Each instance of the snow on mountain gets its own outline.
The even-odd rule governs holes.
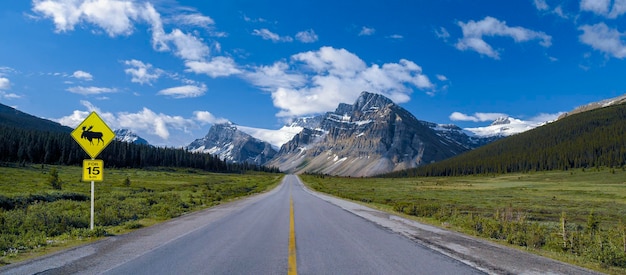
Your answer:
[[[543,125],[548,122],[540,122],[526,121],[510,117],[500,117],[494,121],[491,125],[483,127],[467,128],[463,128],[469,135],[473,135],[481,137],[495,137],[499,136],[503,137],[512,135],[524,132]]]
[[[114,131],[115,135],[115,140],[123,142],[138,144],[148,145],[149,143],[144,139],[139,136],[135,133],[128,129],[117,129]]]
[[[238,124],[237,128],[241,131],[255,138],[269,143],[277,150],[284,144],[291,140],[295,135],[301,132],[304,128],[300,126],[292,125],[287,126],[287,125],[279,129],[275,130],[256,128],[252,127],[240,126]]]

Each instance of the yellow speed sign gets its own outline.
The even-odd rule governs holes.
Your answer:
[[[103,160],[95,159],[96,160],[86,159],[83,162],[83,175],[82,180],[85,181],[103,181],[103,166],[104,168]]]

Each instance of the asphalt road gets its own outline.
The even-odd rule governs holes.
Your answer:
[[[304,190],[303,185],[296,176],[288,175],[280,186],[272,191],[259,196],[192,214],[125,235],[112,237],[103,241],[0,269],[0,273],[13,274],[102,274],[286,274],[290,271],[305,274],[480,274],[481,272],[452,258],[439,253],[317,197]],[[295,253],[290,254],[290,248],[295,248]]]
[[[288,175],[280,186],[269,192],[190,214],[124,235],[109,237],[104,240],[13,265],[0,267],[0,274],[382,274],[510,274],[597,274],[592,271],[498,245],[461,234],[418,223],[356,204],[314,192],[305,188],[296,176]]]
[[[289,234],[295,234],[296,266],[298,274],[475,274],[479,272],[460,262],[417,244],[316,197],[304,191],[298,178],[291,175],[286,177],[279,191],[226,217],[124,264],[106,272],[112,274],[284,274],[288,272],[288,246]],[[290,207],[293,207],[294,233],[289,231]]]

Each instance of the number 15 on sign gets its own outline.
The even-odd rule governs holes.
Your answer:
[[[103,160],[94,159],[96,160],[89,159],[85,159],[83,162],[83,175],[82,180],[85,181],[103,181],[103,167],[104,166],[103,161]]]

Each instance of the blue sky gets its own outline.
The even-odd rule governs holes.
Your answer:
[[[339,102],[353,103],[362,90],[384,94],[423,120],[440,123],[453,123],[463,127],[486,125],[502,114],[530,121],[545,120],[584,104],[626,94],[626,0],[410,1],[369,1],[290,1],[58,0],[7,0],[0,8],[0,103],[74,127],[92,110],[96,110],[112,128],[129,128],[156,145],[183,146],[205,135],[211,124],[226,121],[258,128],[277,129],[293,117],[308,116],[333,110]]]

